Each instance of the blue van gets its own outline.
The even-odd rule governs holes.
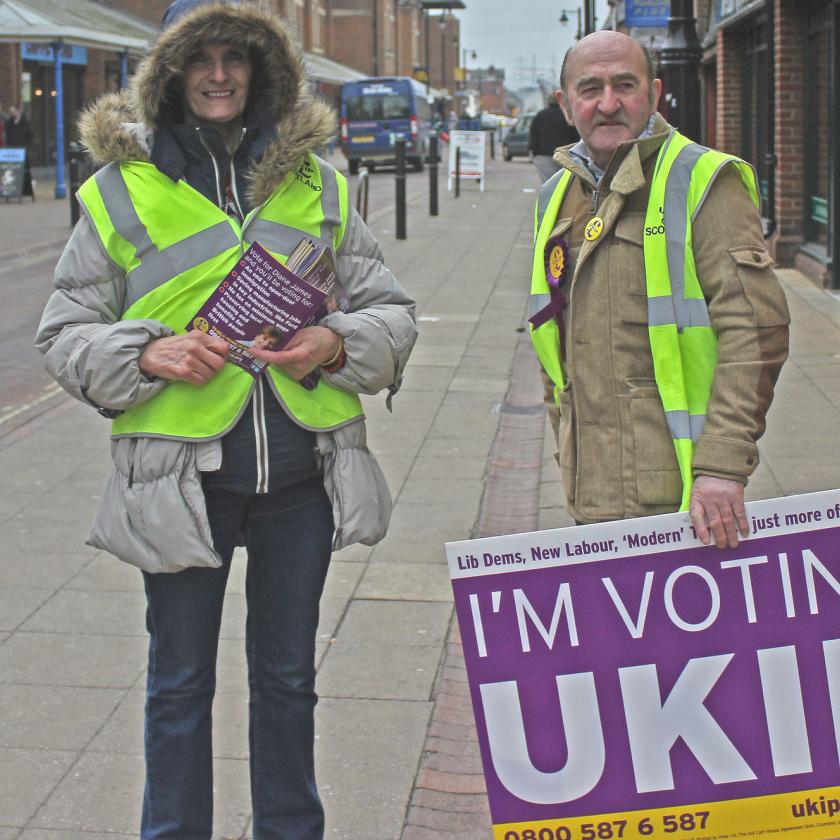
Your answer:
[[[368,78],[343,84],[341,90],[341,148],[348,161],[350,174],[356,174],[360,164],[371,166],[395,162],[394,144],[397,134],[405,135],[407,161],[417,171],[421,171],[428,152],[428,136],[430,129],[430,108],[428,103],[426,86],[409,76]]]

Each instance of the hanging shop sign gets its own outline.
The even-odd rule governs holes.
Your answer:
[[[54,45],[48,43],[25,42],[21,43],[21,59],[46,63],[53,63],[55,59]],[[87,48],[71,44],[62,44],[62,63],[85,66],[88,62],[88,55]]]
[[[625,22],[628,27],[666,27],[670,11],[670,2],[666,0],[626,0],[625,7]]]

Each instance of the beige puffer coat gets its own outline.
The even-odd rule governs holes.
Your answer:
[[[560,416],[551,411],[558,438],[558,454],[570,515],[585,523],[673,512],[680,505],[681,483],[676,457],[655,383],[648,334],[643,235],[648,193],[657,153],[670,127],[657,116],[652,136],[622,144],[613,155],[596,196],[594,177],[564,147],[555,153],[555,161],[574,174],[558,213],[552,234],[565,233],[570,247],[570,301],[563,314],[568,390],[561,395]],[[759,218],[734,166],[722,169],[692,226],[696,270],[709,307],[712,326],[718,337],[718,360],[704,429],[695,449],[693,472],[746,482],[758,464],[757,440],[762,435],[776,380],[787,355],[789,312],[764,243]],[[584,241],[584,228],[593,215],[593,199],[604,222],[604,231],[595,242]]]

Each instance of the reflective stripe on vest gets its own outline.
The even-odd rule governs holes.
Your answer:
[[[562,168],[545,182],[539,192],[535,215],[535,245],[528,313],[529,319],[551,301],[546,277],[543,253],[567,187],[571,179],[571,172]],[[559,328],[553,317],[537,328],[529,324],[532,342],[540,362],[554,384],[554,399],[559,405],[559,392],[565,389],[565,381],[561,361]]]
[[[692,244],[692,224],[720,170],[728,164],[734,164],[755,204],[759,206],[754,170],[737,158],[697,145],[673,130],[659,151],[652,180],[645,219],[644,252],[648,307],[648,329],[656,383],[674,445],[683,485],[680,510],[688,510],[692,480],[691,469],[694,447],[702,432],[717,356],[717,340],[710,324],[708,309],[697,277]],[[570,179],[564,177],[544,186],[537,203],[537,227],[531,285],[532,303],[530,310],[538,311],[547,293],[543,253]],[[555,400],[565,384],[559,360],[559,334],[553,320],[532,332],[532,340],[541,363],[555,384]]]
[[[310,238],[317,240],[321,247],[332,248],[336,254],[343,239],[347,218],[346,210],[347,182],[329,163],[318,159],[318,168],[314,171],[307,167],[304,176],[299,169],[294,175],[305,179],[308,188],[320,193],[320,208],[323,215],[317,230],[308,230]],[[301,230],[297,227],[287,225],[280,219],[286,215],[279,202],[272,202],[253,221],[246,225],[244,235],[248,243],[258,242],[273,253],[288,256],[301,239]]]
[[[245,248],[238,223],[183,182],[174,183],[149,163],[110,164],[83,185],[78,194],[110,259],[126,273],[127,294],[121,319],[147,318],[161,321],[179,334],[186,332],[186,324],[240,257]],[[202,387],[172,381],[152,399],[119,415],[113,423],[113,435],[141,434],[186,439],[219,437],[237,420],[255,383],[249,374],[234,365],[226,365]],[[305,235],[338,250],[346,228],[346,181],[331,167],[310,156],[301,168],[287,177],[267,201],[249,215],[244,227],[246,234],[260,221],[267,220],[273,232],[284,230],[289,247],[276,238],[262,244],[282,260]],[[303,427],[319,430],[338,428],[363,414],[359,397],[336,388],[321,378],[315,389],[308,391],[281,372],[271,368],[271,383],[292,416]]]

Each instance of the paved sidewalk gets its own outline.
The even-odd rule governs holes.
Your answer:
[[[327,812],[327,837],[343,840],[413,840],[490,838],[489,821],[442,545],[447,539],[569,525],[542,407],[539,379],[523,328],[530,250],[534,173],[529,163],[491,163],[486,192],[468,182],[457,200],[441,190],[441,216],[431,219],[422,200],[410,204],[409,240],[394,241],[392,220],[384,211],[371,217],[388,262],[418,301],[421,335],[392,415],[381,398],[365,400],[371,445],[381,459],[396,501],[390,536],[375,548],[355,547],[336,554],[328,578],[318,636],[318,774]],[[64,398],[40,416],[5,437],[0,425],[0,469],[7,478],[0,495],[0,840],[93,840],[136,836],[142,785],[142,709],[146,642],[140,573],[82,544],[108,465],[107,423],[85,407]],[[840,423],[840,302],[789,270],[784,277],[794,319],[793,354],[782,375],[751,499],[840,486],[840,452],[833,441]],[[250,837],[244,656],[244,561],[237,559],[229,588],[220,646],[215,728],[217,840]],[[55,204],[44,201],[42,227],[48,229]],[[0,233],[0,254],[14,246]]]

